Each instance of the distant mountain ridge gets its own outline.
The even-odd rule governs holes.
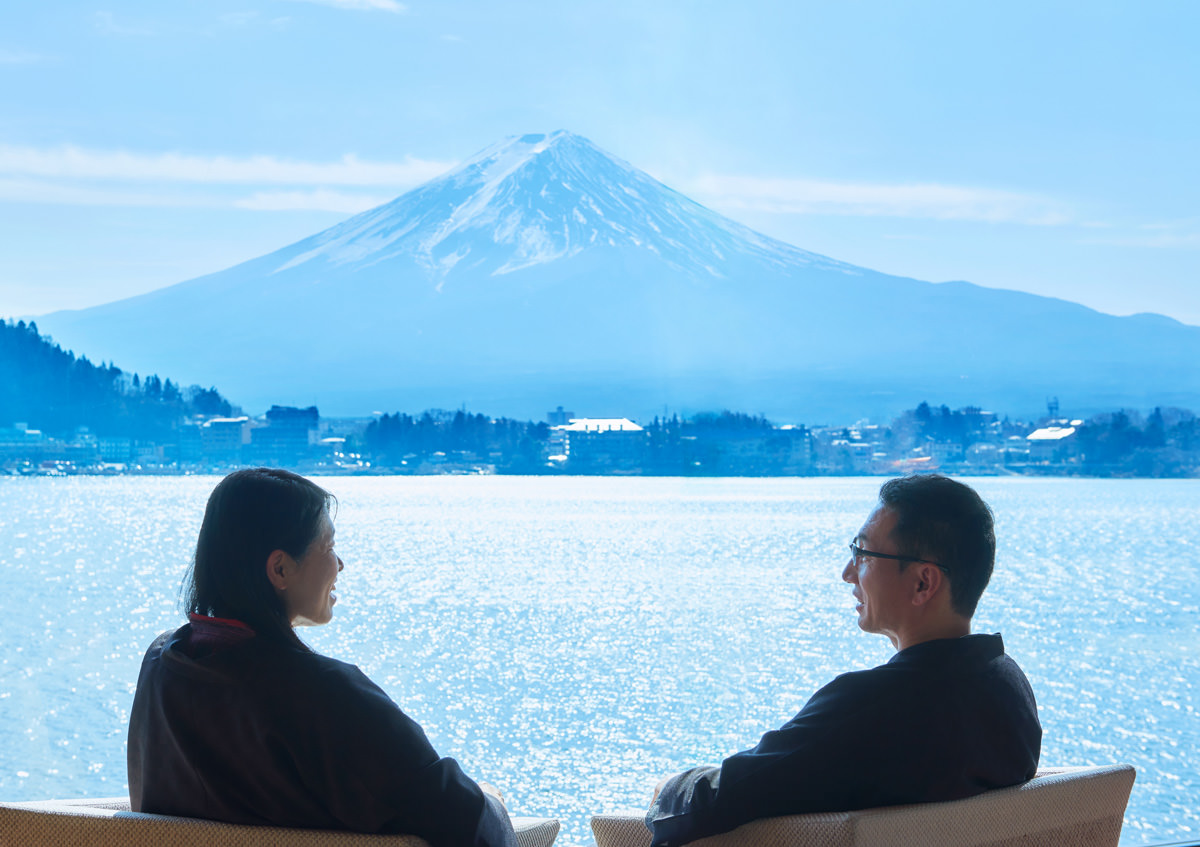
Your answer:
[[[136,297],[77,312],[59,312],[37,319],[58,341],[144,371],[171,371],[190,381],[216,385],[252,411],[276,403],[320,406],[323,414],[361,414],[375,410],[468,407],[516,417],[537,417],[558,403],[593,414],[651,415],[667,407],[682,412],[728,408],[811,422],[854,415],[888,416],[928,398],[953,404],[975,403],[1019,413],[1039,410],[1051,394],[1079,413],[1123,406],[1200,405],[1200,330],[1157,315],[1116,318],[1065,301],[959,283],[932,284],[863,269],[770,239],[707,209],[577,136],[563,131],[512,138],[486,149],[456,169],[397,198],[287,247],[220,272]]]

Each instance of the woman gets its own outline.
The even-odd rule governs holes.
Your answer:
[[[333,497],[314,483],[288,471],[259,468],[236,471],[220,482],[210,496],[184,592],[190,623],[155,640],[144,657],[131,714],[128,749],[128,771],[132,810],[240,823],[419,835],[434,845],[514,845],[513,831],[499,796],[468,779],[453,759],[438,757],[421,728],[355,667],[315,653],[296,636],[293,626],[327,624],[333,613],[335,581],[344,564],[334,550],[334,528],[328,511]]]

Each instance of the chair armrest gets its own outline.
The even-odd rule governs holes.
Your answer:
[[[22,808],[51,810],[66,809],[74,809],[84,812],[90,809],[118,811],[130,811],[130,800],[126,795],[120,797],[96,798],[58,799],[12,803],[4,804],[18,806]]]
[[[649,847],[653,836],[645,823],[645,813],[626,812],[626,813],[597,815],[592,817],[590,823],[597,847]]]
[[[519,847],[550,847],[555,840],[560,829],[559,819],[531,817],[512,817],[511,821],[513,825]]]

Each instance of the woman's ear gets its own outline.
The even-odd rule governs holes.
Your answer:
[[[266,562],[266,571],[268,579],[277,593],[283,593],[286,589],[289,575],[288,568],[290,558],[286,552],[277,549],[270,553]]]

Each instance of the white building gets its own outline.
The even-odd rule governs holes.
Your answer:
[[[629,469],[641,463],[646,434],[643,427],[625,418],[574,418],[568,423],[551,428],[550,444],[551,462],[571,462],[576,466],[589,466],[598,465]]]

